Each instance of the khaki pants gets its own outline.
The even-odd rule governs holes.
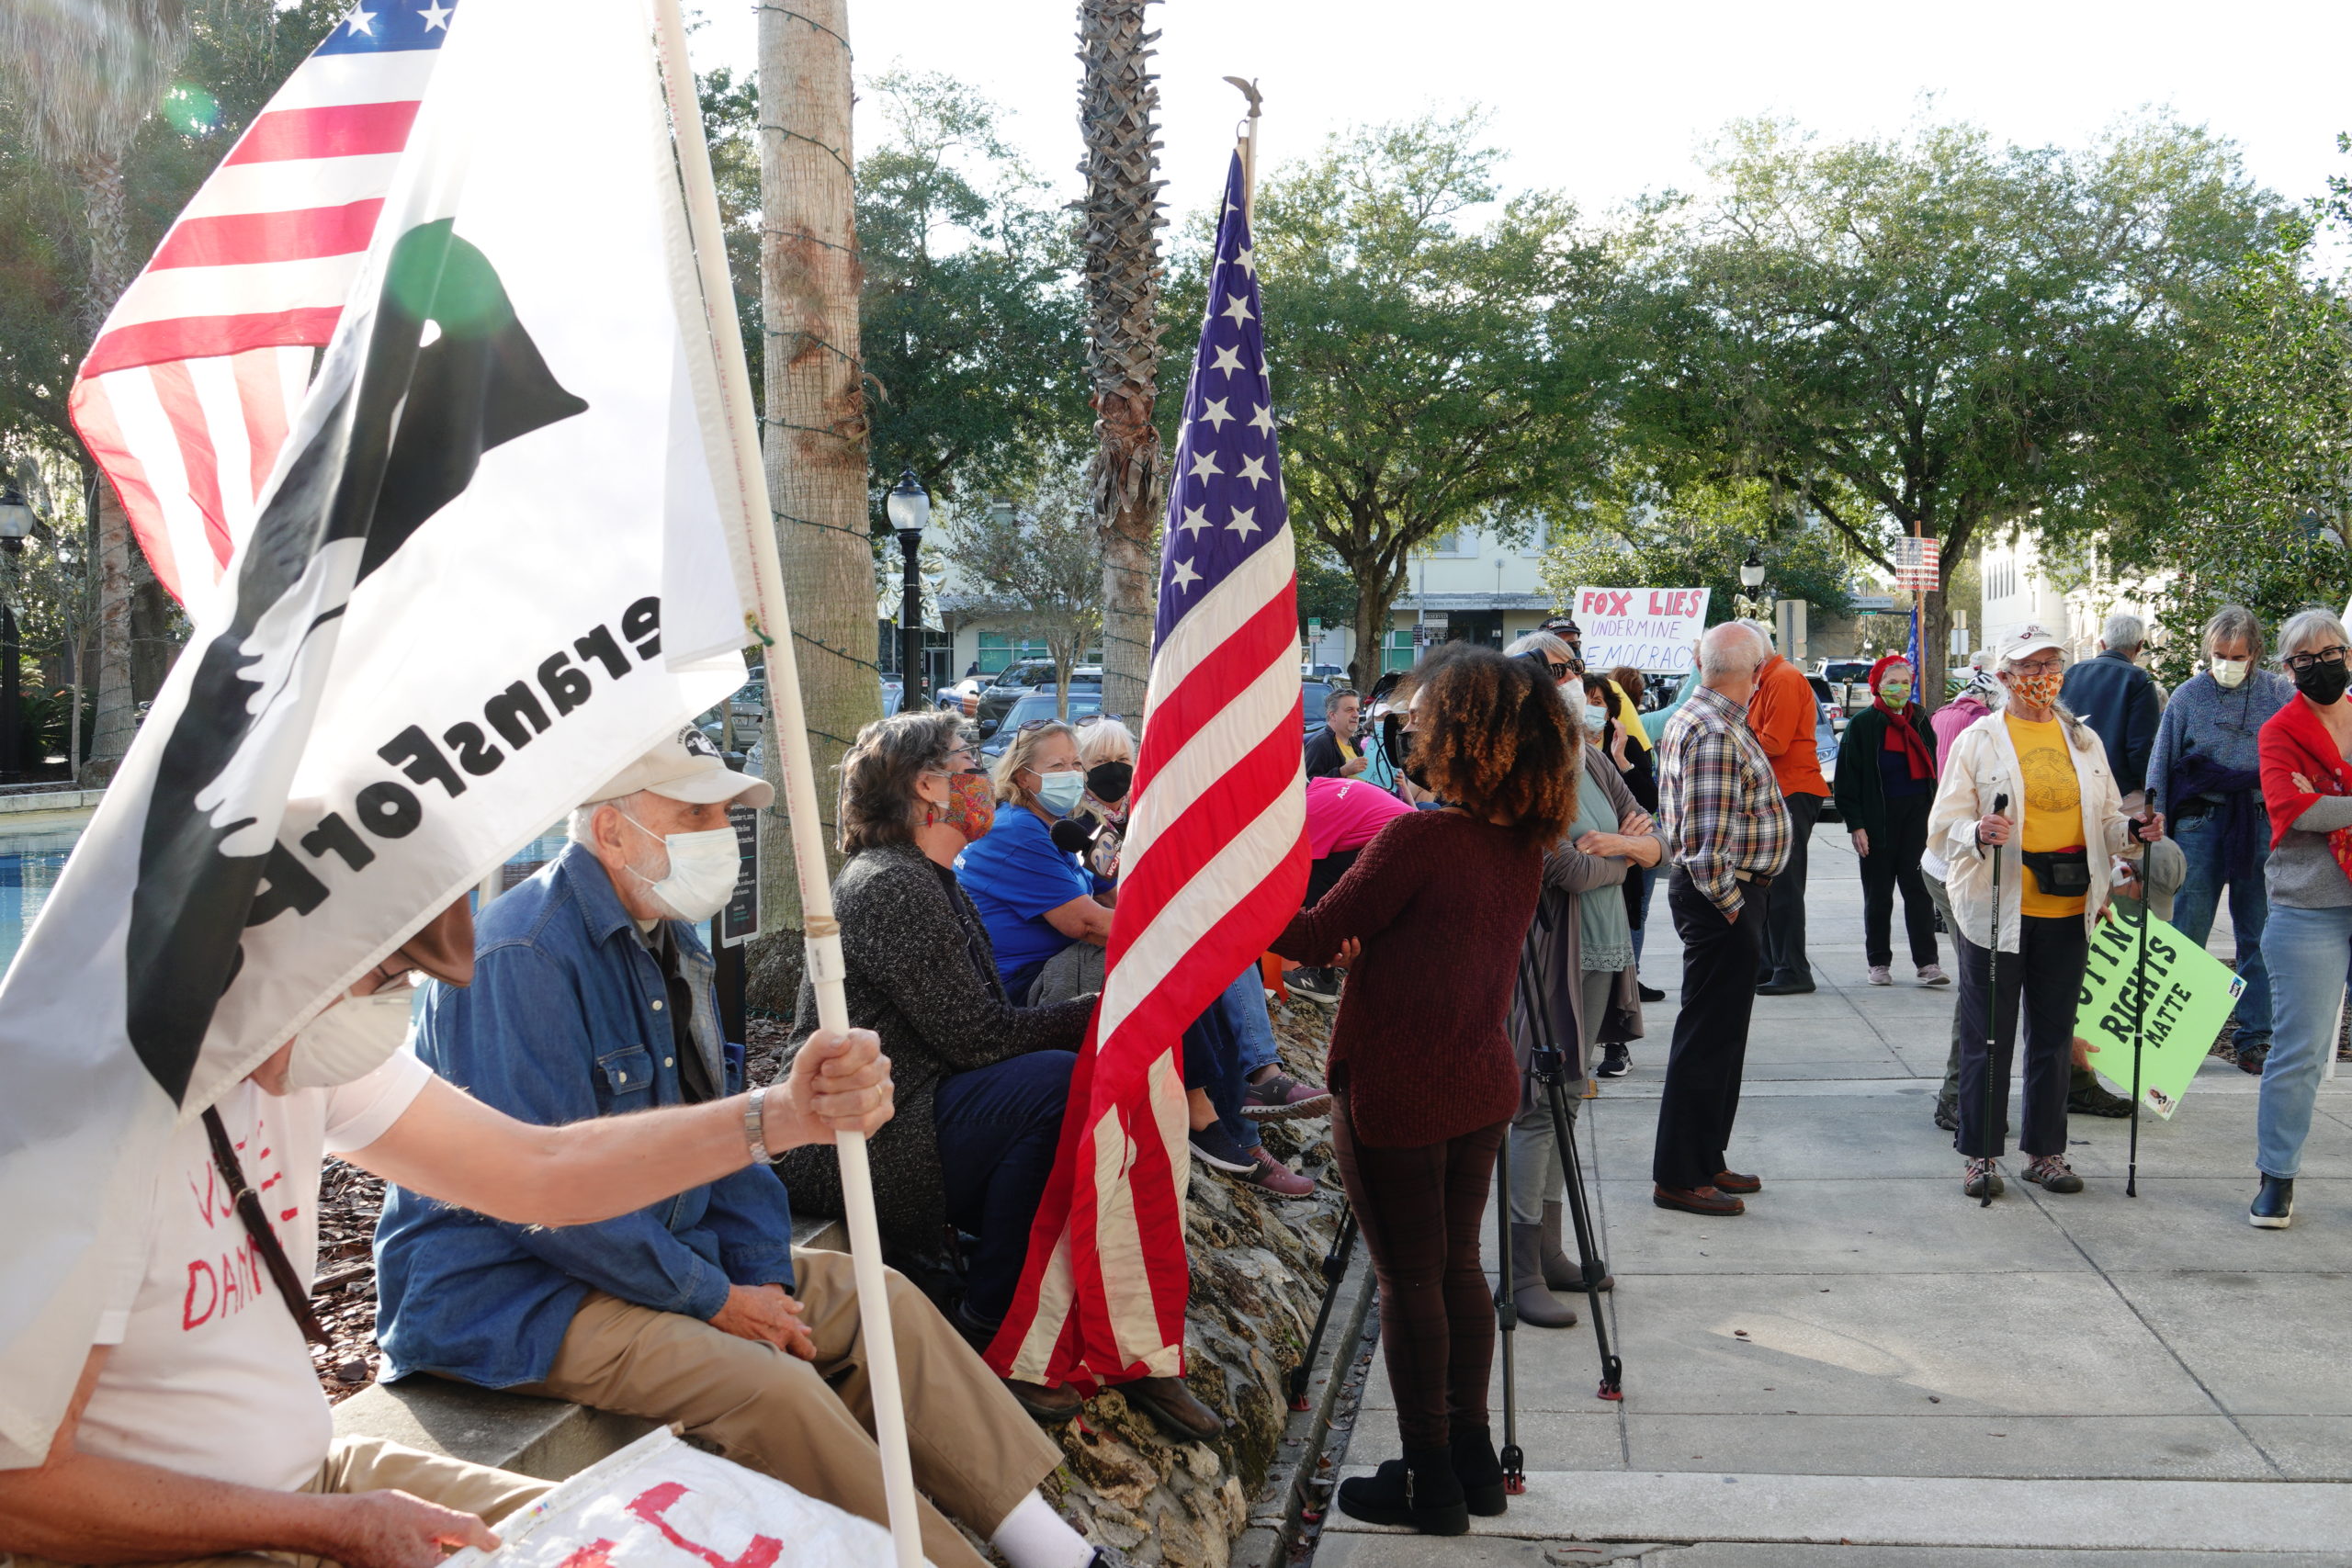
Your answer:
[[[419,1451],[371,1438],[337,1438],[319,1472],[300,1490],[306,1493],[343,1495],[395,1489],[451,1509],[471,1513],[492,1525],[550,1490],[552,1483]],[[323,1559],[290,1553],[259,1551],[182,1560],[154,1568],[282,1568],[289,1562],[300,1568],[334,1568]],[[64,1568],[52,1561],[19,1553],[13,1556],[13,1568]],[[0,1552],[0,1563],[12,1561]]]
[[[796,1294],[817,1352],[813,1364],[726,1333],[699,1319],[637,1305],[592,1292],[574,1316],[546,1382],[522,1390],[676,1425],[735,1461],[758,1469],[813,1496],[884,1525],[888,1517],[851,1258],[844,1254],[795,1249]],[[929,1500],[922,1505],[923,1551],[934,1568],[985,1568],[943,1511],[987,1539],[1018,1503],[1060,1463],[1062,1455],[922,1292],[894,1270],[887,1276],[915,1480]]]

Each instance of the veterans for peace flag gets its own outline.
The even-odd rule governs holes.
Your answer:
[[[1190,1160],[1179,1044],[1181,1033],[1249,967],[1299,908],[1306,878],[1295,555],[1279,468],[1242,164],[1237,154],[1228,174],[1205,314],[1174,458],[1143,735],[1101,1002],[1074,1074],[1057,1167],[1041,1202],[1017,1296],[987,1359],[1004,1376],[1081,1387],[1182,1372],[1188,1271],[1182,1213]]]
[[[0,989],[0,1202],[12,1288],[0,1296],[0,1468],[39,1462],[104,1319],[128,1306],[162,1145],[442,908],[651,743],[740,684],[747,606],[745,510],[718,407],[714,344],[694,269],[650,27],[639,0],[464,0],[462,6],[379,0],[354,9],[197,197],[96,349],[88,375],[119,419],[134,400],[191,393],[208,423],[179,424],[166,446],[190,461],[157,485],[145,537],[162,568],[174,553],[198,628]],[[213,501],[196,449],[233,423],[250,433],[251,506]],[[313,378],[277,356],[264,378],[289,412],[273,446],[261,402],[238,400],[255,355],[298,354],[324,310],[333,329]],[[190,592],[211,570],[190,560],[198,536],[224,551],[217,592]],[[164,448],[132,438],[108,469],[131,492],[129,467]],[[172,531],[182,490],[205,521],[194,535]],[[280,244],[298,230],[315,256],[299,263]],[[342,202],[346,228],[315,216]]]

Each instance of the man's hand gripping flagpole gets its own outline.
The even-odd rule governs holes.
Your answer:
[[[690,235],[728,415],[729,441],[737,469],[759,611],[752,631],[765,650],[781,773],[806,931],[806,958],[822,1031],[847,1030],[841,942],[825,870],[827,863],[790,624],[771,520],[772,513],[740,325],[725,260],[722,227],[678,0],[652,0],[658,45],[685,197]],[[873,1383],[876,1434],[883,1468],[890,1529],[899,1568],[921,1568],[924,1564],[899,1376],[865,1136],[844,1131],[836,1140],[868,1372]]]

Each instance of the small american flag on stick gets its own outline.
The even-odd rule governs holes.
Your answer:
[[[159,581],[192,611],[209,596],[237,543],[246,536],[321,348],[330,341],[365,257],[458,0],[359,0],[272,97],[175,221],[153,259],[114,306],[69,394],[70,417],[117,493]]]
[[[1306,874],[1295,557],[1279,467],[1241,159],[1230,165],[1208,300],[1172,470],[1144,732],[1102,999],[1073,1078],[1056,1171],[1042,1201],[1016,1299],[988,1358],[1006,1376],[1091,1388],[1136,1376],[1181,1374],[1189,1273],[1182,1222],[1190,1154],[1179,1036],[1248,967],[1300,907]]]
[[[1919,536],[1906,536],[1896,538],[1891,558],[1894,570],[1894,586],[1899,589],[1933,592],[1940,588],[1939,541]]]

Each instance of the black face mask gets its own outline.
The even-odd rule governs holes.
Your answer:
[[[2319,662],[2294,672],[2292,678],[2297,690],[2315,704],[2324,705],[2333,704],[2343,696],[2352,680],[2352,667],[2343,662]]]
[[[1086,781],[1088,790],[1095,798],[1107,804],[1116,804],[1125,797],[1132,784],[1134,769],[1131,763],[1115,761],[1099,764],[1087,773]]]

